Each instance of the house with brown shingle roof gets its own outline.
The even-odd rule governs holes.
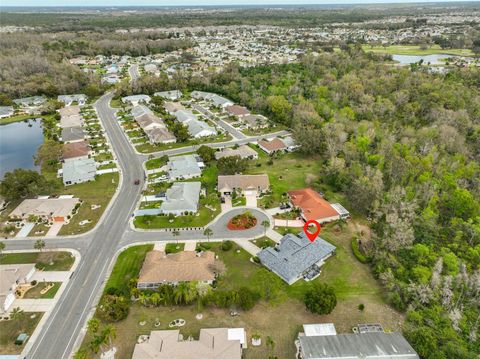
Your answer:
[[[181,282],[199,281],[211,284],[215,278],[214,264],[216,260],[214,253],[209,251],[198,253],[191,251],[184,251],[172,254],[167,254],[162,251],[151,250],[147,254],[140,272],[137,288],[142,289],[152,289],[157,288],[163,284],[167,284],[176,285]]]
[[[258,144],[260,148],[268,154],[272,154],[279,151],[283,151],[287,149],[287,147],[283,141],[278,138],[274,138],[269,140],[267,139],[258,141]]]
[[[70,160],[84,158],[84,159],[88,158],[90,151],[90,147],[88,142],[86,141],[81,141],[79,142],[67,143],[63,145],[62,156],[62,157],[65,162]]]
[[[246,347],[246,336],[244,328],[209,328],[200,330],[199,340],[183,340],[179,330],[168,330],[152,331],[146,341],[135,345],[132,359],[189,359],[193,358],[200,359],[241,359],[242,355],[242,348]]]
[[[267,174],[251,175],[243,175],[237,174],[235,175],[228,175],[218,176],[218,191],[223,195],[229,195],[236,191],[244,194],[245,195],[258,195],[263,192],[267,191],[270,186],[269,179]]]
[[[238,105],[232,105],[227,107],[226,108],[226,112],[231,115],[240,117],[251,114],[250,113],[249,110],[245,107]]]

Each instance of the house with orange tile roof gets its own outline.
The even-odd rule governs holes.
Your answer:
[[[300,209],[302,218],[306,221],[313,220],[323,223],[334,221],[340,219],[340,213],[327,201],[317,192],[310,188],[305,188],[307,189],[293,190],[288,192],[291,204],[295,207]]]

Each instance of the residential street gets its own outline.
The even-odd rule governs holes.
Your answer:
[[[130,244],[146,242],[183,240],[206,240],[202,230],[181,231],[177,238],[171,232],[149,231],[137,231],[130,228],[129,219],[139,198],[143,183],[134,186],[135,178],[143,182],[144,174],[142,166],[143,157],[136,154],[125,136],[114,115],[114,110],[108,106],[113,94],[106,94],[97,101],[95,107],[103,123],[118,161],[122,176],[119,188],[103,219],[94,230],[86,234],[74,237],[62,238],[45,238],[46,248],[73,248],[81,252],[82,258],[68,285],[38,337],[26,358],[68,358],[83,338],[82,330],[90,314],[97,304],[106,279],[110,272],[119,249]],[[236,208],[217,218],[210,226],[213,230],[212,240],[228,238],[232,240],[250,238],[262,235],[265,229],[259,224],[250,230],[235,233],[226,231],[226,224],[231,216],[245,209]],[[32,249],[35,238],[28,239],[11,239],[5,241],[7,250],[19,250]],[[258,224],[268,217],[260,211],[250,209],[259,219]],[[168,154],[190,152],[190,148],[183,148],[167,151]],[[252,139],[246,139],[235,142],[247,143]]]

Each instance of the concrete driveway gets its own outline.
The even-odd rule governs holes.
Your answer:
[[[291,220],[287,220],[289,221],[282,219],[274,219],[275,226],[282,227],[297,227],[295,228],[303,227],[305,223],[303,220],[297,220],[299,219]]]
[[[246,200],[246,207],[258,208],[257,207],[257,196],[255,195],[247,195],[245,196]]]
[[[225,196],[225,203],[221,203],[221,212],[227,212],[232,209],[232,200],[230,196]]]

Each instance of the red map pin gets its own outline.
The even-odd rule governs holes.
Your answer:
[[[320,232],[321,228],[320,224],[316,221],[314,220],[310,220],[305,223],[304,228],[303,227],[304,232],[311,242],[313,242],[316,238]],[[308,229],[310,225],[314,225],[316,228],[315,232],[311,233]]]

